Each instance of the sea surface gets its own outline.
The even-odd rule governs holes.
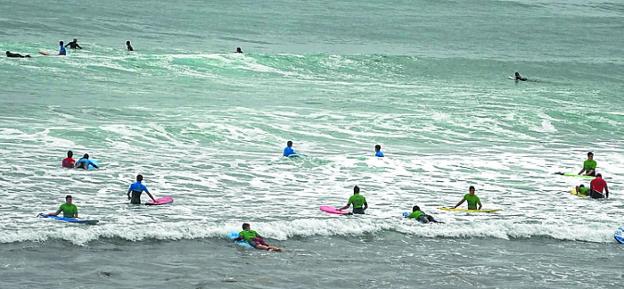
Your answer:
[[[613,239],[614,230],[624,225],[624,1],[535,0],[397,1],[145,1],[2,1],[0,12],[0,50],[33,55],[28,59],[0,58],[0,288],[619,288],[624,277],[624,247]],[[560,176],[554,172],[579,172],[588,151],[592,151],[612,194],[605,200],[589,200],[568,194],[572,186],[589,183],[585,179]],[[241,223],[248,222],[271,243],[284,249],[281,254],[239,248],[226,238],[227,232],[240,230]],[[174,204],[154,207],[129,205],[125,193],[138,173],[155,197],[172,195]],[[70,193],[82,218],[100,220],[95,226],[71,224],[35,217],[38,213],[55,211]],[[358,184],[370,207],[365,216],[332,216],[318,210],[321,205],[343,206]],[[502,209],[497,214],[468,214],[438,210],[456,204],[473,184],[485,209]],[[67,150],[99,160],[100,170],[86,171],[59,168]],[[400,217],[415,204],[444,223],[423,225]],[[39,51],[55,54],[59,39],[68,42],[75,37],[83,48],[63,57],[39,55]],[[283,158],[280,153],[290,139],[301,158]],[[530,80],[522,83],[508,79],[517,71]],[[373,158],[375,144],[381,144],[385,158]],[[124,51],[128,39],[136,51]],[[245,54],[232,53],[239,46]]]

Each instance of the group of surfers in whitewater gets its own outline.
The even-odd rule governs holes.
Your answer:
[[[578,194],[588,196],[592,198],[609,198],[609,192],[607,184],[600,173],[596,173],[597,164],[593,157],[593,153],[589,152],[581,170],[577,175],[592,176],[596,177],[590,183],[588,188],[581,184],[575,188]],[[272,251],[281,251],[280,248],[269,245],[260,234],[251,229],[250,224],[244,223],[236,241],[244,241],[248,243],[256,249]],[[353,195],[348,198],[347,204],[337,210],[345,210],[353,206],[351,214],[364,214],[368,207],[367,199],[360,193],[360,189],[357,185],[353,187]],[[141,204],[141,195],[144,191],[154,201],[156,201],[154,197],[143,183],[143,175],[136,175],[136,181],[130,185],[127,192],[127,196],[131,204]],[[72,168],[87,169],[91,166],[98,168],[97,164],[90,160],[88,154],[84,154],[78,161],[74,160],[72,151],[67,151],[67,158],[62,160],[62,167],[67,168]],[[470,186],[467,193],[463,197],[453,208],[457,208],[466,202],[468,210],[481,210],[482,206],[479,197],[475,194],[476,190],[474,186]],[[66,202],[59,207],[57,211],[47,214],[49,216],[56,216],[62,213],[65,218],[78,218],[78,207],[72,203],[73,199],[71,195],[67,195],[65,199]],[[421,210],[419,206],[414,205],[411,213],[405,216],[410,219],[414,219],[422,223],[439,223],[432,216],[425,213]],[[283,151],[283,156],[291,158],[301,156],[294,150],[292,141],[288,141],[286,146]],[[380,145],[375,145],[375,149],[374,156],[380,158],[385,156]]]

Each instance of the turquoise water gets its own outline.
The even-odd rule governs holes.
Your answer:
[[[369,274],[374,288],[406,288],[419,281],[437,288],[542,286],[576,288],[613,286],[624,251],[612,240],[615,229],[622,225],[623,128],[624,48],[624,4],[614,1],[349,1],[338,2],[234,1],[211,3],[184,0],[171,3],[109,1],[105,3],[66,1],[53,4],[30,1],[6,4],[0,13],[0,46],[5,50],[34,56],[30,59],[0,58],[0,211],[6,217],[0,221],[0,278],[14,287],[23,276],[33,276],[32,262],[44,268],[57,264],[50,260],[62,247],[89,257],[64,256],[84,278],[75,281],[87,288],[121,287],[101,277],[115,270],[96,268],[80,269],[83,261],[102,263],[110,249],[138,262],[129,272],[145,273],[134,267],[156,265],[169,275],[147,283],[131,282],[124,285],[132,288],[167,284],[189,265],[217,269],[207,280],[196,270],[178,288],[242,286],[236,275],[252,271],[257,287],[331,287],[344,278],[356,289],[364,283],[327,271],[325,264]],[[611,190],[608,201],[582,200],[567,193],[571,187],[588,181],[553,175],[557,171],[578,172],[588,150],[593,152]],[[278,256],[239,251],[223,237],[246,221],[286,251]],[[36,213],[53,211],[71,193],[82,217],[101,220],[97,226],[76,226],[35,218]],[[366,217],[329,217],[318,210],[319,205],[344,205],[354,185],[360,186],[370,205]],[[128,206],[125,194],[136,173],[156,196],[173,195],[174,205],[158,207]],[[453,214],[437,208],[456,204],[473,184],[485,207],[503,209],[499,214],[479,215]],[[78,156],[87,153],[101,162],[101,170],[89,172],[59,169],[60,162],[69,148]],[[399,218],[415,204],[446,223],[426,227]],[[587,278],[565,261],[576,249],[604,278]],[[55,52],[57,41],[78,38],[83,50],[71,51],[67,57],[40,56],[39,51]],[[31,287],[51,286],[48,276],[64,272],[58,268],[34,275]],[[281,150],[289,139],[305,158],[282,159]],[[277,266],[275,279],[257,273],[266,264],[299,264],[293,268]],[[454,267],[472,268],[449,276],[447,284],[433,277]],[[419,271],[410,260],[425,255],[430,269]],[[200,250],[216,251],[214,259],[197,260],[193,255]],[[302,257],[309,265],[309,280],[298,276]],[[531,81],[517,83],[507,78],[517,70]],[[540,243],[548,247],[552,258],[528,258],[518,247],[531,256],[544,255]],[[386,158],[372,158],[374,144],[381,144]],[[151,259],[146,250],[167,250],[162,259]],[[165,261],[178,243],[177,262]],[[124,51],[125,40],[131,40],[136,52]],[[19,259],[31,248],[37,248],[29,260]],[[231,266],[232,260],[242,258],[249,263]],[[404,275],[396,267],[421,274]],[[342,266],[335,256],[352,260]],[[246,54],[231,53],[240,46]],[[521,272],[540,268],[528,276]]]

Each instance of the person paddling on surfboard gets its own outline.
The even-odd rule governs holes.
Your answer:
[[[292,141],[288,141],[286,146],[283,151],[283,156],[288,157],[294,156],[293,157],[297,155],[296,151],[292,148],[293,143]]]
[[[599,172],[597,175],[596,173],[596,178],[591,181],[590,184],[590,192],[589,196],[596,199],[599,198],[608,198],[609,196],[609,190],[606,182],[602,177],[602,176]],[[602,194],[604,190],[605,194]]]
[[[269,245],[256,231],[250,229],[250,224],[246,223],[243,223],[242,226],[243,231],[239,232],[239,237],[234,240],[239,241],[243,240],[249,243],[253,247],[257,249],[263,250],[280,252],[282,250],[277,247]]]
[[[13,53],[9,51],[6,51],[6,56],[10,58],[29,58],[32,56],[28,55],[22,55],[18,53]]]
[[[414,219],[422,223],[430,223],[428,222],[438,223],[437,219],[436,221],[432,216],[426,214],[422,211],[420,210],[419,206],[415,205],[411,214],[408,215],[407,218]]]
[[[474,186],[470,186],[469,189],[469,193],[464,195],[463,199],[454,206],[453,209],[456,208],[462,204],[466,201],[468,205],[468,209],[471,210],[480,210],[482,206],[482,205],[479,198],[475,195],[475,191],[476,191]]]
[[[586,173],[583,175],[590,176],[594,176],[596,175],[596,171],[597,163],[593,158],[594,155],[593,152],[588,152],[587,155],[587,160],[584,161],[582,170],[577,174],[580,175],[584,173]]]
[[[353,203],[353,209],[352,214],[365,214],[365,210],[368,209],[368,205],[366,200],[364,196],[360,195],[360,188],[356,185],[353,189],[354,193],[349,199],[347,204],[343,207],[338,209],[339,210],[343,210],[348,209]]]
[[[143,176],[139,174],[139,175],[136,176],[136,182],[130,185],[130,186],[127,193],[128,199],[131,200],[131,204],[141,204],[140,196],[144,190],[154,202],[156,202],[156,200],[153,196],[148,190],[146,186],[142,184]]]
[[[73,41],[70,42],[64,46],[66,49],[68,45],[70,49],[82,49],[82,47],[77,43],[77,39],[75,38],[74,37]]]
[[[381,151],[381,147],[378,143],[377,146],[376,144],[374,148],[375,150],[375,157],[384,157],[384,153]]]
[[[89,160],[89,155],[85,153],[82,158],[81,158],[76,162],[75,167],[76,168],[81,168],[86,170],[90,168],[89,167],[90,165],[94,167],[94,168],[98,168],[98,167],[93,161]]]
[[[62,212],[63,213],[63,217],[68,218],[78,218],[78,208],[72,202],[72,196],[68,194],[65,198],[66,202],[60,206],[58,210],[56,212],[47,214],[44,216],[56,216]]]
[[[519,73],[520,72],[515,72],[514,80],[519,81],[527,81],[527,78],[526,77],[522,77]]]
[[[63,159],[62,162],[62,167],[67,168],[74,168],[75,166],[75,161],[73,158],[73,153],[70,149],[67,153],[67,158]]]
[[[576,186],[575,188],[577,195],[579,195],[588,196],[589,194],[590,189],[582,184],[580,186]]]

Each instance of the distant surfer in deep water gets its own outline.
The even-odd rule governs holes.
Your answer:
[[[527,81],[527,78],[522,76],[521,76],[519,72],[515,72],[515,78],[514,76],[515,81]]]
[[[60,48],[59,46],[59,54],[57,55],[66,55],[67,53],[65,48],[64,43],[65,42],[61,41],[59,43]]]
[[[134,50],[129,40],[127,41],[126,42],[126,46],[128,51],[134,51]]]
[[[29,58],[32,56],[28,55],[22,55],[17,53],[13,53],[9,51],[6,51],[6,56],[10,58]]]
[[[241,53],[242,55],[243,52],[241,48],[239,47],[237,47],[235,53]]]
[[[384,157],[384,153],[381,151],[381,147],[378,143],[374,148],[375,152],[375,157]]]
[[[343,207],[338,209],[339,210],[343,210],[347,209],[352,205],[353,205],[353,209],[352,213],[355,214],[365,214],[365,210],[368,209],[368,205],[365,197],[361,195],[360,194],[360,188],[356,185],[353,189],[354,193],[353,194],[349,199],[347,204]]]
[[[63,47],[67,48],[69,46],[70,49],[82,49],[82,47],[77,43],[77,39],[75,38],[74,37],[73,41],[70,42]]]
[[[287,145],[284,149],[283,152],[283,156],[288,157],[293,157],[297,156],[297,155],[296,151],[292,148],[293,142],[291,141],[287,141]]]
[[[244,240],[253,247],[257,249],[271,251],[280,252],[281,250],[280,248],[270,245],[255,231],[250,229],[250,224],[244,223],[242,226],[243,231],[239,232],[239,237],[234,240],[239,241]]]

